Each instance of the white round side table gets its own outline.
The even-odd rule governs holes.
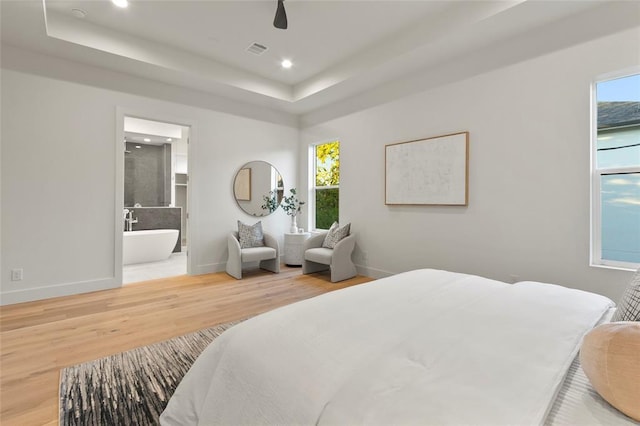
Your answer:
[[[310,232],[304,232],[302,233],[284,233],[284,264],[292,266],[301,266],[304,259],[304,241],[310,237]]]

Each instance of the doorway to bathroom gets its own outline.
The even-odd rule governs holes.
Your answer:
[[[127,284],[188,274],[188,194],[189,180],[188,159],[190,126],[124,115],[124,180],[123,184],[124,206],[122,215],[124,231],[122,242],[122,256],[123,260],[122,279],[123,284]]]

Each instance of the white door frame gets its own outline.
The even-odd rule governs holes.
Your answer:
[[[195,269],[195,263],[197,248],[196,239],[198,226],[197,217],[196,201],[192,195],[195,194],[194,187],[197,183],[197,172],[193,169],[194,163],[193,159],[197,148],[196,120],[167,115],[162,113],[130,109],[118,106],[116,110],[115,170],[114,233],[115,246],[114,251],[114,276],[117,284],[122,287],[123,277],[123,255],[122,251],[123,237],[124,179],[124,120],[125,116],[179,125],[189,127],[188,159],[187,212],[188,213],[187,240],[188,247],[187,254],[187,274],[191,274]]]

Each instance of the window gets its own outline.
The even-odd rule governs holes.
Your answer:
[[[640,74],[636,74],[598,82],[595,86],[595,106],[594,153],[592,157],[593,170],[592,197],[592,264],[633,269],[640,267]]]
[[[338,221],[339,215],[339,198],[340,164],[339,155],[340,145],[339,141],[332,141],[332,142],[320,144],[313,146],[312,186],[313,196],[312,220],[314,229],[329,229],[334,221]]]

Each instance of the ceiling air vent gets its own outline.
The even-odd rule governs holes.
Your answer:
[[[260,55],[266,51],[267,47],[258,43],[254,43],[247,48],[247,51],[256,55]]]

